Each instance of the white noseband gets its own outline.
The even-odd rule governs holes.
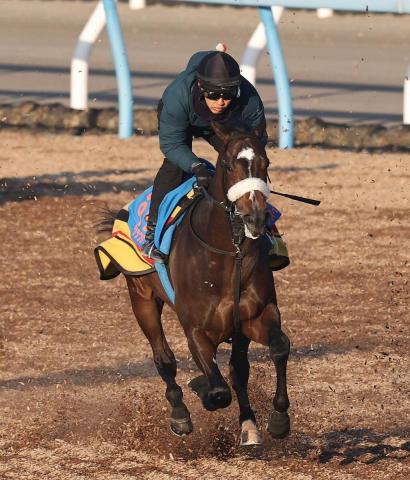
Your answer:
[[[227,195],[228,199],[232,202],[234,202],[247,193],[254,191],[260,191],[267,199],[270,195],[270,191],[268,186],[266,182],[259,178],[255,177],[251,177],[240,181],[235,184],[228,189]]]

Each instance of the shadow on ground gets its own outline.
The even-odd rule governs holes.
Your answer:
[[[91,195],[98,195],[111,192],[118,193],[123,191],[128,192],[138,192],[147,188],[152,182],[152,170],[143,168],[141,169],[107,170],[101,171],[84,171],[79,173],[67,172],[63,172],[56,175],[47,175],[20,177],[12,177],[0,179],[0,205],[10,201],[35,200],[44,197],[55,197]],[[119,178],[114,178],[126,175],[135,175],[136,177],[144,173],[147,175],[137,180],[126,180]],[[102,177],[114,177],[112,180],[98,179]]]
[[[84,171],[79,173],[67,172],[52,175],[46,174],[37,176],[15,177],[0,178],[0,205],[11,201],[34,200],[44,197],[55,197],[92,195],[97,196],[103,193],[139,192],[153,184],[153,173],[152,169],[140,168],[142,169],[118,169],[98,171]],[[324,164],[317,167],[298,167],[292,166],[284,167],[274,167],[269,170],[275,172],[297,172],[333,169],[337,168],[337,164]],[[121,179],[122,176],[140,175],[145,173],[145,176],[136,180],[129,180]],[[109,180],[103,177],[114,177]]]

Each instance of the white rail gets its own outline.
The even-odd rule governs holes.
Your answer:
[[[248,42],[248,43],[241,59],[240,66],[241,74],[250,82],[255,86],[256,80],[256,68],[262,53],[267,43],[264,24],[260,21]],[[271,8],[276,25],[279,21],[284,9],[283,7],[272,6]]]
[[[262,53],[266,46],[266,38],[265,31],[262,21],[257,26],[248,42],[240,63],[241,73],[244,77],[254,85],[256,84],[256,69]],[[279,22],[285,7],[277,6],[273,6],[272,9],[273,16],[276,24]],[[328,8],[319,8],[317,11],[317,16],[322,19],[331,17],[333,14],[333,10]]]
[[[71,67],[70,104],[71,108],[81,110],[86,110],[88,105],[88,62],[91,51],[95,42],[103,30],[106,24],[106,17],[103,3],[101,0],[94,10],[82,31],[77,42],[71,62]]]
[[[403,110],[403,124],[408,125],[410,124],[410,64],[407,71],[407,75],[404,81]]]
[[[130,9],[135,10],[142,9],[146,7],[146,0],[129,0],[129,5]]]
[[[88,87],[89,65],[89,59],[93,47],[106,25],[106,16],[103,1],[100,0],[84,27],[78,39],[71,62],[70,91],[70,105],[72,109],[85,110],[88,108]],[[146,0],[129,0],[129,7],[133,10],[138,10],[146,7]]]
[[[317,14],[318,18],[324,19],[333,16],[333,10],[329,8],[318,8],[317,10]]]

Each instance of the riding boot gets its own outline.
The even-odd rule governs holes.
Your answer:
[[[285,268],[289,265],[290,261],[287,246],[277,228],[274,224],[271,228],[267,228],[266,235],[270,242],[271,243],[268,254],[269,259],[269,263],[271,270],[276,271]]]
[[[167,256],[160,251],[155,245],[154,241],[156,222],[153,222],[149,219],[146,226],[147,230],[145,236],[145,240],[141,248],[141,251],[144,256],[150,258],[156,262],[163,263],[167,260]]]

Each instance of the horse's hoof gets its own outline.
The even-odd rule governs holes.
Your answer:
[[[256,447],[262,445],[263,441],[259,431],[255,423],[251,420],[245,420],[242,424],[241,429],[240,446],[247,446]]]
[[[212,411],[229,406],[232,400],[232,396],[229,387],[215,387],[210,390],[209,381],[205,375],[200,375],[189,382],[188,386],[192,392],[196,394],[200,398],[205,409],[209,411]]]
[[[202,401],[208,392],[209,388],[209,383],[207,378],[205,375],[201,375],[191,380],[188,384],[188,386],[192,392],[196,394]]]
[[[193,430],[193,425],[191,420],[190,417],[189,417],[181,419],[177,419],[171,418],[170,422],[170,428],[172,433],[179,437],[182,437],[190,434]]]
[[[290,420],[289,416],[287,412],[283,412],[273,411],[270,416],[268,421],[267,428],[270,434],[274,438],[285,438],[289,434],[290,430]]]

